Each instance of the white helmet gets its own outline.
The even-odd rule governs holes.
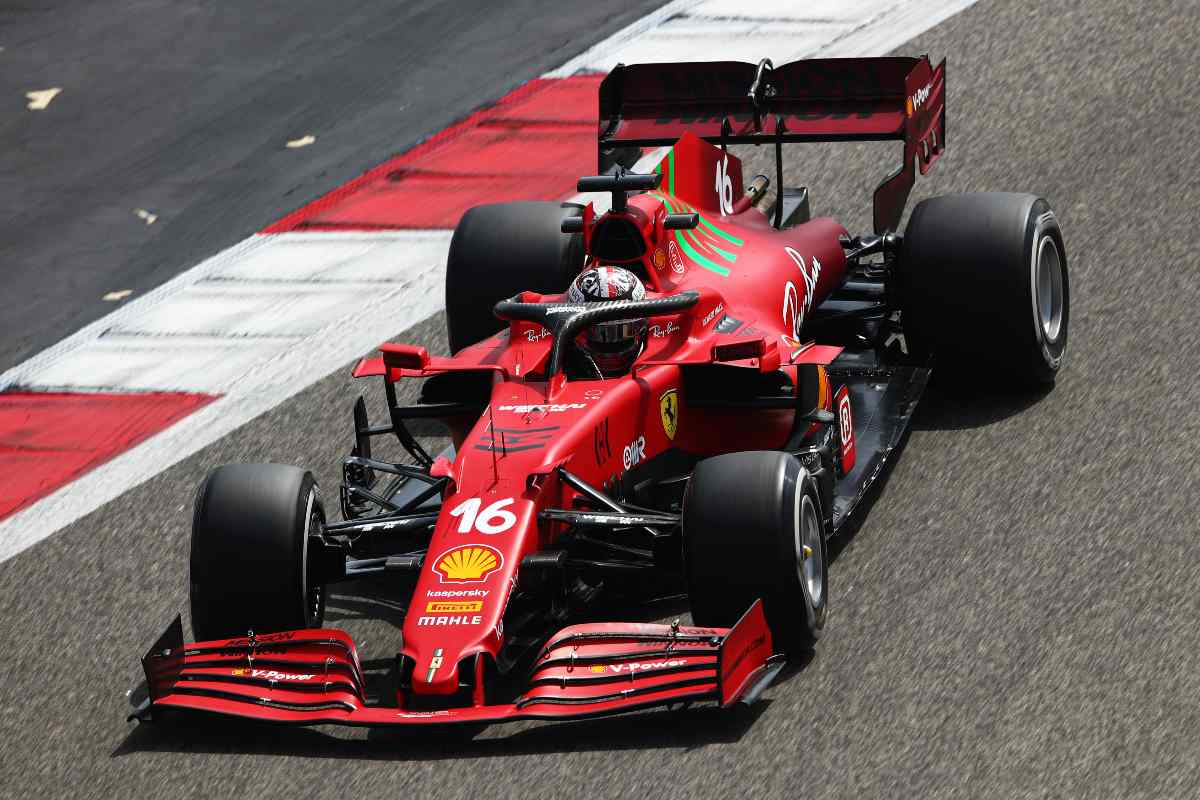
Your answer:
[[[648,329],[646,318],[609,321],[593,325],[580,334],[576,344],[596,365],[606,377],[627,371],[642,350]],[[568,290],[568,301],[575,303],[584,303],[617,300],[643,300],[646,295],[644,285],[634,273],[623,268],[602,266],[587,269],[577,276]]]

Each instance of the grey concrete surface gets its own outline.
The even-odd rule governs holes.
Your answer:
[[[949,57],[949,148],[919,192],[1001,189],[1041,192],[1058,210],[1069,249],[1073,299],[1071,341],[1059,385],[1044,397],[992,397],[968,386],[931,392],[923,403],[907,446],[859,531],[831,567],[831,616],[814,660],[768,691],[764,703],[740,715],[701,710],[570,724],[497,727],[476,733],[373,735],[360,731],[206,727],[183,732],[126,725],[120,693],[137,679],[136,657],[175,612],[186,607],[187,524],[191,493],[207,469],[225,461],[269,459],[308,464],[332,488],[336,459],[349,445],[350,380],[338,374],[0,567],[0,793],[10,796],[474,797],[549,796],[1060,798],[1195,797],[1200,790],[1200,669],[1200,567],[1195,500],[1200,484],[1194,453],[1200,422],[1193,386],[1200,360],[1195,315],[1200,288],[1190,233],[1196,224],[1200,69],[1191,40],[1200,23],[1197,3],[1076,2],[1034,7],[1014,0],[985,0],[904,48]],[[815,208],[866,228],[871,189],[898,153],[874,146],[798,151],[790,174],[813,187]],[[362,621],[363,602],[337,597],[330,617],[360,638],[367,658],[386,658],[393,624]],[[442,346],[438,318],[398,338]]]

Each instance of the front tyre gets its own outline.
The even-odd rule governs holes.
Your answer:
[[[245,636],[252,629],[256,634],[322,627],[326,594],[319,569],[321,538],[325,518],[312,473],[293,466],[274,464],[237,464],[218,467],[209,474],[196,495],[191,545],[190,590],[193,631],[198,641]]]
[[[809,651],[823,631],[827,612],[828,587],[826,533],[818,483],[794,457],[784,452],[760,451],[727,454],[704,460],[695,469],[685,494],[682,519],[685,569],[694,620],[700,626],[731,627],[756,599],[761,599],[776,647],[790,653]]]
[[[1070,300],[1066,252],[1061,229],[1046,199],[1027,194],[979,193],[941,196],[925,200],[914,209],[906,228],[898,266],[903,328],[910,352],[920,356],[936,352],[938,370],[991,376],[1030,388],[1052,384],[1061,366],[1068,339]]]

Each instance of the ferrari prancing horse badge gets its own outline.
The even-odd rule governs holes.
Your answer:
[[[678,398],[676,389],[670,389],[663,394],[660,399],[660,413],[664,431],[668,439],[674,440],[678,425]]]

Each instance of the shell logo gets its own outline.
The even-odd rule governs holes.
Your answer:
[[[653,251],[652,262],[655,268],[659,270],[663,269],[666,265],[666,256],[662,248],[658,248]]]
[[[447,551],[434,562],[433,568],[439,575],[443,583],[480,582],[503,565],[503,557],[499,551],[487,545],[472,544],[459,546]]]

